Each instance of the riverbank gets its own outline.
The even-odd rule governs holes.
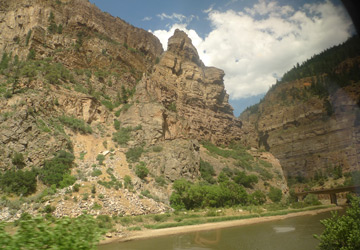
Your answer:
[[[189,233],[201,231],[207,231],[217,229],[234,227],[253,224],[285,219],[298,216],[310,215],[314,215],[325,212],[339,210],[343,209],[343,207],[329,207],[327,208],[310,210],[297,212],[296,210],[290,211],[286,214],[278,215],[271,215],[267,216],[259,215],[260,217],[247,218],[241,219],[216,222],[186,226],[182,226],[170,227],[159,229],[150,229],[141,231],[137,231],[129,232],[122,236],[103,240],[100,244],[105,244],[135,240],[145,239],[179,234]]]

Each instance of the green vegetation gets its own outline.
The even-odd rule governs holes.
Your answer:
[[[331,218],[320,221],[325,227],[324,232],[320,236],[316,235],[314,236],[320,240],[319,249],[324,250],[338,249],[345,250],[355,250],[360,249],[360,198],[352,198],[350,207],[346,210],[346,214],[339,217],[337,213],[333,213]]]
[[[170,198],[170,203],[173,208],[177,209],[181,209],[183,208],[188,209],[210,207],[221,207],[238,205],[243,204],[247,204],[248,200],[248,195],[245,189],[241,186],[233,182],[228,181],[221,183],[218,185],[193,184],[188,181],[184,179],[179,179],[174,182],[173,187],[174,191]]]
[[[164,177],[162,176],[156,176],[155,179],[156,184],[160,186],[165,186],[167,182],[166,181]]]
[[[15,152],[12,157],[12,164],[16,166],[18,168],[23,168],[25,166],[23,154],[21,153]]]
[[[48,221],[43,218],[29,218],[24,216],[19,223],[19,227],[14,235],[10,234],[5,231],[5,223],[0,223],[0,248],[6,250],[25,249],[29,250],[48,249],[57,249],[61,250],[70,249],[95,250],[97,249],[97,245],[102,235],[105,231],[99,227],[99,223],[89,215],[82,215],[73,219],[65,217],[61,219],[53,219],[54,221]]]
[[[89,133],[90,135],[92,132],[92,127],[91,129],[90,125],[86,124],[84,120],[81,120],[71,116],[72,117],[66,116],[60,116],[59,119],[62,123],[70,128],[75,131],[78,132],[85,134]]]
[[[109,189],[111,188],[115,188],[117,190],[121,188],[122,188],[122,182],[117,179],[114,175],[113,173],[113,169],[112,168],[108,168],[106,172],[110,175],[111,180],[109,181],[108,182],[99,180],[98,183],[99,184]]]
[[[143,147],[141,146],[137,147],[131,148],[126,152],[126,157],[129,162],[138,162],[141,156],[144,151]]]
[[[36,180],[37,172],[36,170],[27,171],[19,170],[15,171],[17,170],[12,169],[7,171],[3,174],[1,175],[0,173],[0,187],[4,192],[9,193],[14,193],[18,195],[22,195],[26,196],[35,192],[37,184]]]
[[[126,145],[127,143],[130,139],[130,134],[133,129],[130,127],[121,127],[120,130],[114,133],[113,134],[112,140],[120,145]]]
[[[54,185],[61,188],[72,185],[75,181],[75,177],[70,177],[70,170],[73,164],[75,158],[72,154],[65,151],[60,151],[50,160],[45,161],[43,168],[39,170],[39,176],[43,183],[49,186]]]
[[[270,187],[270,190],[268,196],[269,197],[271,201],[276,202],[280,202],[282,198],[282,191],[279,189],[274,187]]]
[[[96,158],[97,162],[98,160],[99,165],[103,165],[103,163],[105,159],[105,155],[101,154],[98,154]]]
[[[116,130],[120,130],[120,125],[121,125],[119,121],[120,120],[114,119],[114,127]]]
[[[212,177],[216,175],[216,174],[213,167],[210,163],[206,162],[201,159],[200,160],[200,171],[202,179],[203,179],[209,183],[212,184],[216,183],[216,180]]]
[[[171,102],[173,103],[170,103],[167,107],[168,110],[175,112],[177,111],[176,102]]]
[[[124,187],[128,189],[132,189],[133,187],[132,180],[130,176],[129,175],[125,175],[124,178]]]
[[[103,172],[99,169],[95,169],[97,168],[93,169],[93,172],[91,174],[92,177],[97,177],[101,175],[102,173]]]
[[[140,163],[136,165],[135,170],[135,174],[141,179],[143,179],[148,176],[149,172],[149,170],[146,166],[145,162],[140,162]]]
[[[287,82],[306,77],[310,77],[326,73],[332,77],[337,78],[346,76],[342,75],[334,76],[335,67],[340,63],[346,59],[355,57],[360,55],[360,41],[357,35],[348,39],[347,41],[340,45],[335,46],[326,50],[319,54],[314,56],[301,64],[301,65],[298,64],[291,69],[290,71],[286,72],[279,83],[279,84]],[[354,68],[350,67],[346,73],[352,80],[360,80],[359,71]],[[347,84],[346,79],[342,79],[346,81],[336,81],[336,83]]]

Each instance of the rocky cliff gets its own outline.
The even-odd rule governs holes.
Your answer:
[[[42,213],[46,207],[55,207],[53,214],[59,217],[66,215],[77,216],[84,210],[88,210],[90,214],[129,215],[164,212],[168,210],[172,184],[176,180],[182,178],[195,182],[202,180],[201,159],[214,163],[212,174],[213,179],[225,171],[234,179],[238,174],[246,177],[245,170],[256,176],[250,176],[256,184],[248,185],[247,191],[253,193],[255,187],[267,192],[270,185],[280,188],[285,194],[287,189],[280,165],[272,155],[237,143],[239,139],[252,131],[252,127],[244,127],[241,121],[233,116],[224,87],[222,70],[204,65],[190,39],[184,32],[177,30],[170,39],[167,51],[163,52],[161,44],[155,36],[101,11],[86,0],[16,0],[12,1],[0,1],[0,51],[2,55],[0,63],[0,186],[2,194],[26,195],[26,199],[3,199],[0,203],[0,219],[13,220],[20,217],[23,212],[34,214]],[[233,149],[220,149],[211,152],[200,141],[215,144],[233,145]],[[8,178],[8,173],[18,176],[28,175],[29,183],[20,183],[23,189],[18,189],[19,183],[14,182],[15,178]],[[60,173],[64,159],[57,159],[62,152],[72,163],[65,172]],[[44,169],[56,175],[57,181],[49,183],[44,180]]]
[[[332,69],[336,73],[330,78],[326,73],[319,77],[307,77],[275,85],[271,89],[259,104],[247,109],[239,118],[252,124],[257,131],[257,137],[254,133],[252,144],[268,150],[276,156],[280,161],[286,176],[296,178],[300,180],[304,178],[312,178],[319,175],[331,177],[334,169],[339,167],[343,173],[347,173],[359,170],[360,166],[360,140],[359,112],[360,90],[358,80],[354,80],[348,71],[349,68],[355,68],[355,72],[359,72],[359,57],[347,58]],[[321,83],[330,87],[319,92],[315,90],[320,83],[318,83],[322,77],[327,79],[328,83]],[[340,79],[339,74],[346,77]]]
[[[211,141],[217,144],[227,144],[232,140],[238,140],[241,136],[243,132],[241,129],[242,125],[240,121],[233,116],[232,109],[228,102],[229,97],[224,88],[223,78],[224,74],[222,70],[212,67],[206,67],[200,59],[197,52],[196,48],[192,45],[191,40],[183,31],[176,30],[174,34],[169,40],[167,51],[161,57],[159,63],[155,65],[151,74],[146,75],[138,86],[138,96],[144,100],[160,102],[166,109],[162,114],[163,139],[188,138]]]

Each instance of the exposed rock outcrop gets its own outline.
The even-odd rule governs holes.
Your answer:
[[[208,140],[215,143],[224,144],[240,138],[242,133],[242,123],[232,115],[233,108],[228,104],[228,96],[224,88],[223,80],[224,72],[218,68],[204,66],[198,55],[196,48],[192,45],[191,40],[183,31],[176,30],[174,34],[169,40],[168,49],[162,56],[159,63],[155,65],[151,74],[144,77],[137,87],[137,97],[139,100],[156,101],[160,102],[167,109],[162,112],[163,139],[190,138],[201,140]]]
[[[253,137],[252,144],[268,149],[280,160],[286,176],[297,177],[312,177],[317,173],[329,174],[335,166],[341,166],[343,173],[360,169],[360,134],[359,111],[360,91],[357,84],[336,91],[330,98],[330,105],[319,97],[311,95],[305,88],[311,79],[304,79],[280,85],[270,91],[259,105],[257,111],[252,113],[248,110],[241,115],[241,119],[252,123],[257,129],[258,135],[254,134],[248,138],[249,142]],[[291,92],[296,92],[302,94],[304,99],[293,98]]]

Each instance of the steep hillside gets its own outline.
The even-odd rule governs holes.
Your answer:
[[[301,182],[314,178],[318,180],[323,178],[338,179],[338,184],[342,184],[345,179],[339,179],[344,174],[360,170],[360,145],[359,141],[360,135],[359,117],[360,89],[360,58],[359,37],[353,37],[343,44],[330,49],[295,67],[284,75],[283,80],[274,85],[260,103],[249,108],[240,115],[241,120],[251,123],[257,132],[251,136],[256,139],[251,142],[273,153],[280,161],[288,180],[295,179],[290,182]]]
[[[0,220],[14,220],[26,211],[30,214],[51,213],[56,216],[79,216],[84,210],[93,215],[134,215],[169,211],[173,182],[188,180],[188,186],[205,193],[200,198],[204,198],[212,191],[235,196],[226,199],[197,201],[198,207],[262,203],[271,200],[266,196],[272,189],[281,194],[287,192],[286,182],[279,163],[270,153],[260,151],[237,142],[243,135],[252,132],[233,116],[223,82],[224,71],[203,64],[190,40],[184,32],[177,30],[170,39],[168,49],[164,53],[158,39],[150,33],[134,27],[119,19],[102,12],[86,0],[17,0],[13,1],[0,1],[0,52],[2,56],[0,63],[0,189],[2,194]],[[222,144],[230,147],[217,147]],[[240,196],[235,190],[240,190]]]

